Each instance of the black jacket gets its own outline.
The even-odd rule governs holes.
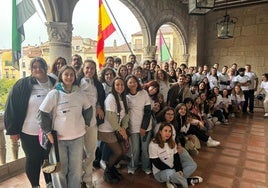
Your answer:
[[[9,135],[16,135],[21,133],[22,128],[27,112],[29,99],[31,95],[32,89],[34,84],[38,84],[36,78],[30,76],[21,79],[16,82],[9,94],[6,105],[4,116],[4,122],[6,130],[6,134]],[[56,80],[52,77],[48,76],[53,85],[55,84]]]

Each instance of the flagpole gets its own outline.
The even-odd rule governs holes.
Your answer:
[[[44,8],[41,2],[39,1],[41,0],[37,0],[39,6],[45,18],[46,18],[46,13]]]
[[[133,54],[134,54],[130,46],[129,45],[129,44],[126,39],[125,36],[124,36],[122,31],[113,13],[111,10],[109,5],[106,1],[106,0],[103,1],[106,3],[107,7],[109,10],[109,11],[111,14],[120,32],[123,37],[124,40],[127,45],[128,48],[132,55]]]
[[[166,46],[168,50],[169,55],[173,60],[173,58],[170,52],[169,48],[166,43],[164,37],[160,29],[159,28],[160,34],[162,34],[163,38],[163,41]],[[162,55],[162,54],[161,53],[161,55]]]

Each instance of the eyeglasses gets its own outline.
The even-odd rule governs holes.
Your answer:
[[[78,61],[79,59],[78,58],[74,58],[73,61]]]

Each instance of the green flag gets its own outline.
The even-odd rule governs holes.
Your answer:
[[[160,30],[159,45],[159,50],[160,58],[160,62],[163,62],[171,59],[172,58],[169,50],[167,45],[166,44],[163,36]]]
[[[19,60],[21,57],[21,43],[23,42],[25,38],[23,25],[36,11],[35,7],[32,1],[33,0],[12,0],[12,66],[17,69],[19,70]]]

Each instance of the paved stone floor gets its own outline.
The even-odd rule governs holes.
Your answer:
[[[199,155],[194,157],[199,166],[194,174],[204,177],[204,182],[195,186],[197,188],[268,188],[268,119],[263,119],[263,109],[256,109],[255,115],[244,115],[240,118],[231,118],[229,127],[221,126],[217,126],[209,134],[214,138],[222,142],[221,146],[216,148],[208,148],[203,144],[201,149]],[[118,184],[110,185],[105,182],[102,177],[103,173],[101,169],[95,171],[94,178],[96,188],[165,188],[164,184],[157,183],[154,179],[152,175],[147,175],[139,170],[135,175],[128,175],[126,167],[119,170],[123,173],[124,179]],[[0,183],[0,188],[28,188],[30,185],[24,173]],[[45,188],[44,181],[42,178],[41,183]]]

